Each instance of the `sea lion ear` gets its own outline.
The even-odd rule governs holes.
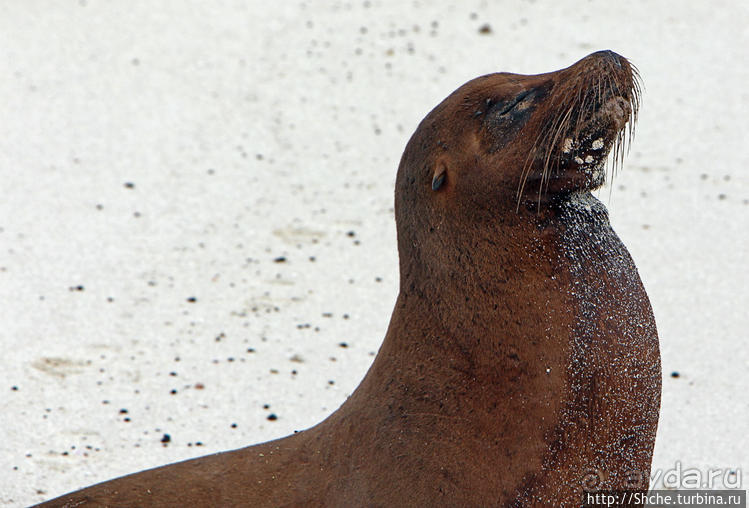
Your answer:
[[[431,186],[433,191],[436,191],[442,187],[446,179],[447,173],[447,169],[443,162],[438,163],[434,172]]]

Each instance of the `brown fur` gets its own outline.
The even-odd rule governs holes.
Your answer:
[[[627,60],[611,52],[597,52],[561,71],[533,76],[501,73],[480,77],[459,88],[425,117],[406,147],[398,172],[395,201],[401,278],[400,291],[385,340],[366,378],[342,407],[317,426],[287,438],[133,474],[52,500],[44,506],[389,506],[581,505],[583,488],[646,489],[658,417],[661,375],[656,329],[649,302],[630,256],[609,225],[605,208],[587,192],[603,183],[599,171],[613,145],[620,147],[627,124],[631,127],[639,100],[635,74]]]

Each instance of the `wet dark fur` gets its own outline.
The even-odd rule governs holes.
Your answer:
[[[395,206],[400,264],[400,291],[383,345],[361,385],[335,413],[315,427],[280,440],[158,468],[100,484],[47,503],[52,506],[581,506],[584,489],[646,489],[659,412],[661,376],[657,334],[650,304],[631,258],[610,226],[605,208],[588,191],[602,185],[594,170],[612,148],[618,161],[627,125],[632,126],[640,99],[635,72],[626,60],[612,52],[598,52],[558,72],[531,76],[502,73],[477,78],[455,91],[424,118],[405,149],[396,180]],[[565,153],[565,138],[588,139]],[[600,149],[587,148],[590,135],[601,136]],[[538,192],[522,192],[531,184]]]

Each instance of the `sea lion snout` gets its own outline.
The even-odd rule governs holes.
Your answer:
[[[614,168],[621,164],[627,146],[633,134],[641,95],[638,72],[624,57],[609,50],[592,53],[569,67],[550,74],[551,78],[557,85],[545,111],[548,119],[537,135],[532,162],[528,162],[523,169],[523,178],[518,190],[518,200],[522,198],[523,191],[536,189],[539,200],[544,193],[551,195],[576,191],[595,189],[605,184],[609,154],[614,154],[610,161]]]

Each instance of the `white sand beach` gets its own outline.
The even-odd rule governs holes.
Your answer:
[[[392,193],[398,161],[409,136],[428,111],[462,83],[482,74],[504,71],[533,74],[563,68],[597,49],[613,49],[637,65],[645,84],[633,147],[612,185],[599,191],[613,226],[633,256],[652,302],[660,337],[665,382],[653,470],[718,470],[749,486],[749,380],[747,246],[749,199],[749,92],[749,3],[740,1],[592,2],[395,1],[373,0],[303,2],[31,0],[7,0],[0,16],[0,453],[0,506],[25,506],[126,473],[280,437],[319,422],[339,406],[363,378],[383,338],[399,286]]]

